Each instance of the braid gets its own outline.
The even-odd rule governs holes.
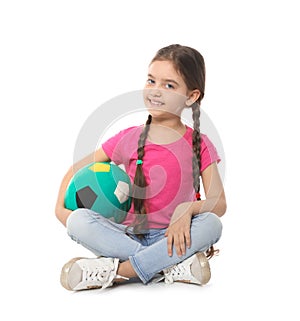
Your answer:
[[[140,160],[142,160],[144,156],[144,149],[146,138],[147,138],[150,127],[150,124],[152,120],[152,116],[150,115],[149,115],[145,126],[143,131],[142,132],[138,141],[138,147],[137,152],[139,161]],[[138,168],[142,167],[139,165],[137,165],[141,167],[136,167]]]
[[[147,185],[145,177],[143,171],[142,166],[142,162],[139,162],[136,166],[136,171],[134,179],[133,201],[134,207],[134,213],[142,215],[136,215],[135,220],[133,224],[135,233],[138,233],[140,229],[147,226],[147,221],[146,210],[144,202],[146,194],[145,188]],[[149,115],[147,121],[138,141],[138,148],[137,150],[138,160],[142,161],[145,153],[144,149],[146,140],[150,127],[152,119],[152,115]]]
[[[197,199],[201,201],[200,194],[200,177],[201,159],[200,155],[201,149],[200,123],[200,105],[196,103],[195,102],[192,106],[193,130],[194,128],[193,135],[193,142],[192,140],[193,148],[193,158],[192,162],[193,166],[193,183],[195,191],[197,195]],[[214,246],[210,246],[206,251],[205,253],[207,258],[210,259],[215,255],[219,253],[219,249],[214,249]]]
[[[200,169],[201,165],[200,152],[201,141],[200,132],[200,105],[196,103],[195,102],[192,106],[193,128],[192,144],[193,146],[193,157],[192,161],[193,171],[193,183],[194,189],[198,199],[200,199],[200,195],[197,193],[200,193]]]

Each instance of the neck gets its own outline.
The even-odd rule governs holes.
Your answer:
[[[181,121],[180,117],[174,117],[170,119],[158,119],[154,117],[153,116],[148,135],[148,139],[154,143],[159,144],[166,144],[171,143],[178,140],[179,139],[184,135],[186,131],[186,127]]]
[[[160,126],[172,129],[172,130],[179,131],[177,132],[185,131],[185,126],[182,122],[180,117],[176,116],[175,117],[165,118],[159,118],[153,117],[152,120],[151,124]]]

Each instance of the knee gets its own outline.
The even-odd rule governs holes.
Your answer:
[[[215,214],[211,212],[205,212],[207,213],[200,214],[194,217],[195,219],[192,225],[194,225],[197,229],[197,227],[209,234],[213,242],[214,243],[215,243],[221,238],[223,226],[220,218]]]
[[[223,227],[220,217],[213,213],[209,213],[209,218],[211,222],[210,227],[216,238],[215,242],[216,242],[221,238]]]
[[[91,214],[90,212],[92,211],[85,209],[75,209],[70,215],[67,220],[66,225],[68,235],[72,237],[72,238],[77,236],[79,234],[86,230],[90,220],[92,212]]]

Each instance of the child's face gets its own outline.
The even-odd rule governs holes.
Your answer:
[[[180,116],[182,111],[187,105],[186,103],[189,95],[189,91],[181,75],[176,70],[170,61],[154,61],[149,67],[147,81],[144,90],[144,100],[147,108],[152,116],[157,116],[168,112]]]

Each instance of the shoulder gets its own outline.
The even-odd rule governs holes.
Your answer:
[[[128,142],[135,141],[139,136],[142,130],[142,126],[133,126],[125,129],[121,130],[102,142],[102,147],[107,148],[111,148],[121,144],[127,144]]]
[[[208,148],[212,146],[214,146],[212,142],[206,134],[201,133],[201,145],[204,147],[208,147]]]
[[[212,142],[206,134],[200,133],[201,139],[201,147],[205,148],[208,147],[213,146],[213,144]],[[193,128],[186,126],[187,128],[187,130],[185,134],[185,138],[192,143],[193,133]]]
[[[115,139],[132,138],[134,136],[139,136],[142,130],[142,126],[131,126],[133,127],[129,127],[118,132],[112,137],[111,138],[111,139]]]
[[[133,126],[129,127],[120,131],[119,133],[121,133],[125,134],[131,132],[136,132],[141,130],[142,126]]]
[[[116,163],[120,164],[124,162],[124,155],[129,155],[127,154],[136,149],[138,139],[142,130],[142,126],[133,126],[120,131],[110,138],[102,143],[102,148],[108,157]]]

